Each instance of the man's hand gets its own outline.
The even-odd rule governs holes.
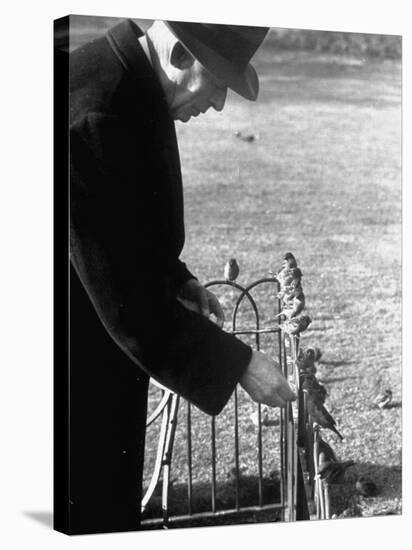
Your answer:
[[[202,286],[197,279],[189,279],[181,289],[180,296],[183,305],[189,309],[199,312],[207,318],[209,318],[212,313],[216,318],[216,324],[222,329],[224,322],[224,313],[219,301],[215,295],[207,289]]]
[[[254,401],[274,407],[282,407],[286,406],[287,402],[295,400],[296,396],[283,375],[280,369],[275,362],[262,352],[254,351],[250,362],[240,381],[241,386],[247,391]]]

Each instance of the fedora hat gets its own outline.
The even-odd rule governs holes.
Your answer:
[[[183,45],[200,63],[204,68],[227,86],[246,99],[255,101],[258,95],[259,87],[259,81],[255,70],[249,62],[269,31],[269,27],[259,27],[243,26],[166,21],[169,28],[176,37]]]

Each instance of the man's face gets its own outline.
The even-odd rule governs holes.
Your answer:
[[[193,116],[197,116],[201,113],[204,113],[211,107],[218,111],[222,110],[225,103],[227,92],[227,87],[215,79],[211,73],[207,72],[198,61],[194,59],[192,64],[188,67],[183,69],[176,69],[173,74],[172,79],[174,86],[174,94],[170,96],[169,105],[173,118],[186,123]]]

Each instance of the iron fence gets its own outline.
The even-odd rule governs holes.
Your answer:
[[[265,514],[266,520],[295,521],[312,517],[323,518],[330,517],[328,487],[319,476],[319,428],[312,420],[307,410],[305,393],[301,387],[302,374],[298,367],[298,360],[300,338],[299,334],[289,334],[283,330],[278,317],[282,304],[279,297],[280,283],[274,275],[257,280],[245,287],[229,279],[211,281],[205,287],[220,287],[236,294],[232,301],[233,307],[228,331],[241,338],[253,338],[255,349],[261,350],[263,337],[270,337],[269,348],[287,378],[298,394],[297,401],[280,410],[278,436],[273,436],[279,451],[279,493],[270,495],[269,499],[264,496],[265,488],[264,467],[262,405],[257,405],[256,417],[257,435],[257,502],[253,504],[242,502],[240,489],[244,474],[241,466],[239,411],[239,390],[235,389],[233,397],[234,420],[233,424],[234,458],[232,493],[229,506],[219,508],[217,500],[219,481],[217,477],[217,450],[216,417],[210,417],[210,437],[205,434],[203,444],[209,446],[211,458],[208,484],[210,508],[198,511],[193,503],[196,490],[193,481],[193,439],[194,427],[192,405],[156,382],[152,381],[161,393],[157,404],[147,419],[147,428],[160,423],[156,454],[151,475],[142,502],[143,528],[168,527],[174,525],[194,524],[200,520],[217,521],[223,518],[240,518],[247,514]],[[171,514],[169,504],[172,460],[178,416],[184,421],[186,452],[185,512]],[[269,321],[262,322],[262,317],[254,294],[264,287],[270,289],[264,293],[264,309],[269,315]],[[149,517],[144,516],[161,486],[161,511]],[[245,301],[249,308],[242,327],[239,321],[241,309]]]

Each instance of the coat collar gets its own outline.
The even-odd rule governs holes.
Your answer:
[[[155,96],[164,98],[164,93],[158,78],[146,54],[138,39],[144,35],[142,31],[132,20],[128,19],[121,22],[107,31],[106,37],[114,53],[123,67],[125,71],[129,72],[139,80],[139,89],[146,88],[151,96]]]

